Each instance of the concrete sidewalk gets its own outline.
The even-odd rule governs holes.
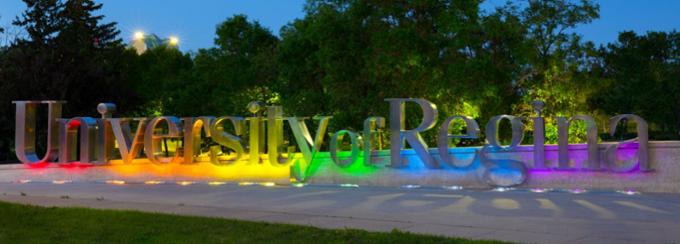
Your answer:
[[[72,183],[60,184],[32,182],[28,183],[0,183],[0,200],[46,206],[78,206],[107,209],[133,209],[145,211],[203,216],[210,216],[246,220],[311,225],[323,228],[355,228],[376,231],[389,231],[395,228],[405,231],[480,239],[491,239],[531,243],[680,243],[680,195],[668,194],[649,194],[629,195],[613,192],[589,192],[578,194],[566,192],[551,192],[539,193],[523,190],[501,192],[462,190],[455,191],[429,188],[408,189],[375,187],[343,188],[332,186],[278,187],[223,185],[214,186],[203,183],[180,185],[172,183],[153,185],[138,184]]]

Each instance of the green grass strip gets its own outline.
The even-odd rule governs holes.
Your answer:
[[[81,208],[42,207],[0,202],[0,243],[501,243],[493,241],[476,241],[465,239],[415,234],[394,230],[390,233],[370,232],[362,230],[349,229],[331,230],[305,226],[244,221],[216,218],[183,216],[132,211],[104,210]]]

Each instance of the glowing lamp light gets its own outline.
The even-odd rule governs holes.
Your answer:
[[[461,190],[464,188],[461,186],[453,185],[451,186],[442,186],[443,189],[448,190]]]
[[[641,194],[640,192],[632,190],[620,190],[616,192],[627,195],[636,195]]]
[[[169,44],[173,46],[175,46],[179,44],[179,39],[176,37],[173,36],[169,38]]]
[[[127,182],[120,180],[109,180],[105,182],[108,184],[119,185],[123,185]]]
[[[530,189],[530,192],[537,193],[544,193],[550,191],[550,189],[542,188],[534,188]]]
[[[577,189],[569,189],[568,192],[574,194],[581,194],[587,192],[585,189],[575,188]]]
[[[304,187],[306,184],[304,183],[291,183],[291,186],[298,188]]]
[[[53,180],[52,183],[55,184],[64,184],[69,183],[72,181],[66,180]]]
[[[145,36],[144,32],[138,31],[136,33],[135,31],[133,38],[134,36],[134,40],[139,40],[144,39],[144,34]]]
[[[356,184],[340,184],[340,187],[347,188],[357,188],[360,186]]]
[[[252,182],[239,182],[238,185],[241,186],[250,186],[256,184]]]
[[[259,184],[262,186],[268,187],[272,187],[276,185],[274,182],[264,182]]]
[[[144,184],[151,185],[156,185],[164,183],[163,181],[149,180],[151,181],[145,181]]]
[[[504,192],[514,190],[514,188],[502,187],[499,187],[492,189],[492,191],[497,192]]]
[[[23,184],[32,182],[32,180],[19,180],[16,182]]]
[[[195,183],[192,181],[179,181],[175,183],[182,186],[184,186],[191,185]]]
[[[401,188],[404,189],[417,189],[421,187],[420,185],[410,184],[406,184],[408,185],[402,185]]]
[[[208,182],[208,185],[215,186],[223,185],[227,183],[225,182],[216,181],[215,181]]]

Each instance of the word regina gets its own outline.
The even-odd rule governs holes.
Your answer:
[[[115,159],[130,163],[143,154],[153,163],[194,163],[202,153],[201,146],[202,137],[209,137],[213,142],[208,151],[210,162],[217,165],[230,165],[241,160],[259,164],[264,157],[271,165],[291,167],[291,179],[302,183],[312,177],[308,170],[325,141],[326,131],[332,116],[314,116],[319,123],[313,138],[303,117],[284,117],[281,106],[265,106],[260,102],[252,102],[247,107],[254,115],[248,118],[233,116],[215,117],[209,116],[180,118],[172,116],[163,116],[152,118],[112,118],[116,105],[108,103],[99,104],[97,110],[102,116],[98,119],[87,117],[61,118],[63,101],[16,101],[16,129],[15,148],[18,159],[25,164],[52,163],[68,164],[74,162],[97,165],[106,164]],[[421,133],[434,127],[438,116],[436,105],[425,99],[413,98],[391,98],[386,100],[389,104],[389,127],[384,117],[370,117],[365,119],[362,133],[342,129],[331,135],[328,150],[332,161],[340,167],[347,167],[358,162],[371,167],[386,166],[397,169],[406,167],[410,163],[422,163],[427,169],[452,168],[469,168],[476,159],[482,169],[481,180],[496,186],[510,186],[523,183],[527,179],[528,169],[573,170],[575,166],[570,163],[568,136],[569,127],[577,120],[585,123],[587,135],[587,159],[576,169],[597,171],[626,172],[637,170],[644,172],[652,170],[648,154],[648,127],[646,121],[637,115],[625,114],[612,117],[609,121],[609,133],[614,135],[618,123],[623,120],[633,120],[637,126],[637,137],[631,140],[605,144],[604,153],[600,152],[597,125],[592,117],[587,115],[578,115],[571,118],[557,117],[558,133],[558,160],[547,161],[545,149],[545,118],[540,116],[544,105],[539,101],[531,103],[538,116],[529,118],[533,123],[533,137],[532,160],[502,159],[489,157],[490,153],[515,151],[522,140],[525,128],[522,118],[510,115],[499,115],[491,118],[486,125],[486,145],[475,150],[474,161],[463,162],[450,152],[450,139],[474,139],[480,136],[479,124],[473,119],[462,115],[447,117],[439,127],[436,150],[431,150],[421,137]],[[47,104],[47,140],[45,156],[39,157],[36,151],[36,114],[39,104]],[[389,160],[379,160],[374,156],[379,149],[373,139],[384,129],[390,130]],[[407,129],[405,123],[406,103],[413,103],[422,110],[422,122],[415,128]],[[499,123],[503,120],[508,120],[512,128],[512,137],[509,145],[501,145],[498,136]],[[638,146],[634,158],[622,160],[616,154],[620,144],[636,142]],[[162,150],[162,141],[168,139],[182,142],[172,157]],[[288,123],[299,152],[284,143],[284,123]],[[457,120],[465,123],[464,134],[450,134],[450,126]],[[350,151],[343,153],[344,159],[340,156],[338,145],[349,136]],[[417,160],[408,161],[405,150],[412,150]],[[228,132],[226,128],[230,124],[234,132]],[[302,157],[294,157],[294,153],[299,153]],[[136,129],[131,127],[136,120]]]

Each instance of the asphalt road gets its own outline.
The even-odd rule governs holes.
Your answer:
[[[26,183],[0,183],[0,200],[46,206],[80,206],[108,209],[131,209],[156,212],[309,225],[325,228],[355,228],[376,231],[390,231],[395,228],[405,231],[480,239],[491,239],[532,243],[680,243],[680,194],[647,194],[611,192],[591,192],[575,193],[561,190],[542,192],[535,192],[525,189],[504,191],[472,190],[450,190],[434,188],[414,188],[311,186],[300,187],[251,185],[247,186],[234,184],[210,185],[204,182],[182,185],[172,182],[154,184],[111,182],[85,182],[57,184],[53,182],[30,182]]]

